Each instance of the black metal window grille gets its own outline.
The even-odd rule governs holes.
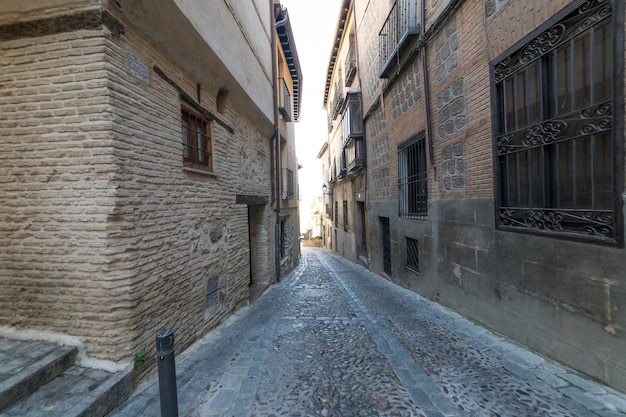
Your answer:
[[[218,276],[207,280],[206,291],[206,308],[209,308],[217,304],[219,299],[218,284],[219,283]]]
[[[418,241],[414,239],[406,237],[406,249],[407,267],[417,273],[419,273],[418,245]]]
[[[343,201],[343,222],[344,230],[347,231],[349,230],[349,224],[348,207],[348,203],[347,201]]]
[[[338,201],[335,201],[334,214],[334,219],[335,227],[337,227],[339,223],[338,212]]]
[[[293,171],[287,168],[285,168],[285,174],[286,184],[285,195],[286,199],[293,199],[295,194],[294,180],[294,176]]]
[[[181,110],[182,144],[183,146],[183,161],[186,166],[197,168],[208,171],[213,171],[212,158],[212,143],[210,133],[210,122],[205,119],[200,115],[190,110],[190,109],[182,105]]]
[[[427,215],[428,194],[426,153],[425,140],[425,135],[423,132],[401,144],[398,148],[399,190],[399,216],[403,218],[416,219],[425,219]]]
[[[621,244],[621,200],[618,193],[623,177],[623,161],[618,165],[615,156],[620,153],[614,120],[614,95],[623,83],[614,79],[614,63],[623,64],[623,48],[618,61],[614,56],[613,2],[589,0],[564,16],[559,22],[544,30],[523,46],[494,64],[493,69],[495,115],[494,113],[497,194],[497,222],[500,228]]]
[[[392,270],[391,265],[391,242],[390,229],[389,218],[385,217],[379,217],[380,221],[382,230],[383,262],[383,272],[391,277]]]

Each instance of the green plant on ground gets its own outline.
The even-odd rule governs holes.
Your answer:
[[[144,350],[142,349],[135,354],[134,361],[134,367],[137,368],[144,364],[147,360],[147,356]]]

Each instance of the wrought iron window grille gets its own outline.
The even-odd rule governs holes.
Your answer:
[[[399,201],[399,216],[403,218],[423,220],[427,218],[428,191],[425,134],[422,132],[402,144],[398,145],[398,161]]]
[[[622,206],[620,191],[623,181],[623,156],[617,142],[623,135],[623,121],[616,124],[614,104],[623,102],[623,81],[614,76],[614,62],[623,63],[623,48],[614,48],[613,19],[613,0],[587,0],[566,12],[558,22],[530,37],[528,42],[491,66],[495,112],[493,117],[496,189],[496,225],[501,229],[616,245],[623,245]]]

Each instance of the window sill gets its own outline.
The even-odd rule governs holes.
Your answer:
[[[420,276],[420,272],[413,268],[409,266],[406,266],[405,271],[419,277]]]
[[[202,175],[210,177],[217,177],[217,176],[213,171],[209,171],[198,168],[196,168],[188,166],[183,166],[183,171]]]

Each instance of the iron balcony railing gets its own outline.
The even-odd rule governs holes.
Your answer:
[[[343,94],[343,83],[340,79],[335,85],[333,103],[332,119],[334,120],[340,112],[345,98]]]
[[[345,87],[349,86],[356,74],[357,68],[356,54],[356,50],[355,41],[351,41],[349,47],[344,66],[345,70]]]
[[[393,5],[388,16],[379,33],[379,62],[381,66],[380,71],[380,78],[387,78],[397,55],[409,39],[419,33],[420,25],[418,21],[417,4],[419,0],[396,0]]]

